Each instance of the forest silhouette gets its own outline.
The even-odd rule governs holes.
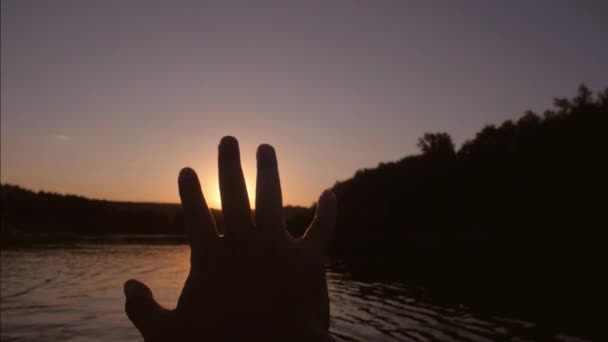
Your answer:
[[[359,170],[351,179],[338,182],[332,188],[338,199],[338,220],[330,250],[356,277],[404,279],[427,288],[438,298],[466,303],[478,308],[525,317],[579,331],[599,331],[601,324],[596,314],[603,291],[601,283],[605,247],[607,174],[608,88],[594,95],[584,84],[573,99],[554,99],[555,107],[540,114],[528,111],[516,121],[508,120],[497,126],[489,124],[457,150],[448,133],[426,133],[418,142],[421,153],[394,162],[382,163],[375,168]],[[77,196],[31,191],[6,183],[1,187],[2,205],[2,244],[31,243],[38,238],[60,232],[65,236],[119,234],[183,234],[183,214],[178,204],[133,203],[92,200]],[[300,236],[314,213],[314,206],[310,208],[285,207],[288,230]],[[221,212],[212,211],[221,230]]]
[[[554,99],[555,108],[540,114],[528,111],[516,121],[507,120],[499,126],[488,125],[457,151],[447,133],[426,134],[418,142],[423,154],[407,157],[393,163],[380,164],[376,169],[358,171],[353,178],[334,186],[339,208],[333,251],[346,259],[353,270],[365,277],[391,274],[432,288],[435,295],[439,293],[480,307],[497,308],[504,312],[576,329],[601,331],[601,324],[595,313],[601,309],[598,298],[603,297],[602,260],[606,260],[604,232],[606,226],[606,201],[608,168],[606,130],[608,126],[608,88],[594,96],[584,84],[573,99]]]

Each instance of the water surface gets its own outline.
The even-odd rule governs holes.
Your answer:
[[[25,249],[2,250],[1,255],[0,341],[142,341],[141,337],[124,314],[123,282],[129,278],[137,278],[150,286],[159,302],[167,307],[174,307],[188,271],[189,250],[186,245],[78,244],[71,246],[49,246]],[[328,279],[331,303],[331,333],[339,341],[441,341],[550,340],[577,341],[573,337],[540,327],[532,322],[496,317],[481,316],[472,312],[465,307],[445,307],[420,299],[417,291],[401,283],[355,281],[344,273],[328,270]]]

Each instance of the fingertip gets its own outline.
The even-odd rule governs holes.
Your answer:
[[[234,148],[238,149],[238,140],[233,136],[228,136],[225,136],[221,139],[218,147],[220,151],[227,149],[234,149]]]
[[[337,200],[335,194],[330,190],[325,190],[319,198],[317,206],[317,216],[335,215],[336,205]]]
[[[124,293],[127,298],[148,297],[152,297],[151,291],[146,285],[134,279],[130,279],[125,282],[123,287]]]
[[[274,156],[275,152],[274,148],[272,145],[266,144],[261,144],[260,146],[259,144],[256,155],[257,159]]]
[[[234,136],[228,135],[224,136],[223,136],[220,141],[220,145],[227,144],[238,144],[238,141]]]
[[[258,167],[266,168],[271,167],[276,167],[277,163],[276,153],[274,147],[268,144],[263,144],[258,147],[257,151],[256,156],[258,163]]]
[[[240,157],[239,146],[238,142],[236,138],[232,136],[226,136],[222,138],[218,147],[218,160],[220,164],[220,168],[228,162],[236,162],[240,163]]]
[[[190,183],[194,182],[198,180],[198,177],[196,173],[193,168],[187,167],[185,167],[180,170],[178,177],[178,184],[182,185],[183,184]]]
[[[126,281],[123,286],[124,293],[126,297],[131,297],[133,294],[137,285],[138,281],[133,279],[130,279]]]
[[[125,305],[125,312],[127,316],[145,337],[146,331],[150,331],[151,326],[150,324],[152,315],[160,312],[160,310],[164,310],[154,299],[151,290],[146,285],[135,279],[129,279],[124,284],[124,290],[126,298]]]
[[[190,167],[185,167],[181,169],[179,173],[178,179],[188,178],[193,176],[196,177],[197,175],[195,171],[195,170]]]
[[[336,201],[336,197],[334,193],[330,190],[328,189],[324,191],[323,192],[319,198],[319,203],[323,202],[324,203],[334,202]]]
[[[192,202],[198,200],[197,197],[201,196],[200,191],[200,183],[198,177],[196,173],[193,169],[189,167],[184,167],[180,172],[178,178],[178,187],[182,203],[187,202]]]

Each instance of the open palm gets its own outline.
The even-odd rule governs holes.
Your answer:
[[[175,310],[168,310],[156,303],[149,288],[137,280],[130,280],[125,283],[126,313],[147,341],[191,340],[202,341],[271,341],[275,340],[306,341],[329,341],[329,306],[324,267],[327,243],[335,224],[336,202],[333,193],[325,191],[319,199],[315,217],[303,237],[295,239],[287,232],[283,215],[281,189],[275,150],[269,145],[261,145],[257,152],[257,177],[255,223],[253,221],[241,165],[237,139],[225,136],[219,144],[219,179],[225,230],[223,235],[218,235],[213,218],[204,199],[196,173],[188,167],[180,172],[178,183],[191,249],[191,269]]]

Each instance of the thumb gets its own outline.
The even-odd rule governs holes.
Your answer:
[[[324,253],[331,238],[336,222],[336,198],[332,191],[326,190],[320,197],[318,201],[315,216],[312,222],[303,237],[306,246],[320,250]]]
[[[131,279],[124,283],[124,292],[126,297],[125,310],[128,317],[147,340],[151,337],[157,336],[166,332],[168,318],[172,315],[172,311],[166,309],[156,302],[150,289],[144,283]]]

